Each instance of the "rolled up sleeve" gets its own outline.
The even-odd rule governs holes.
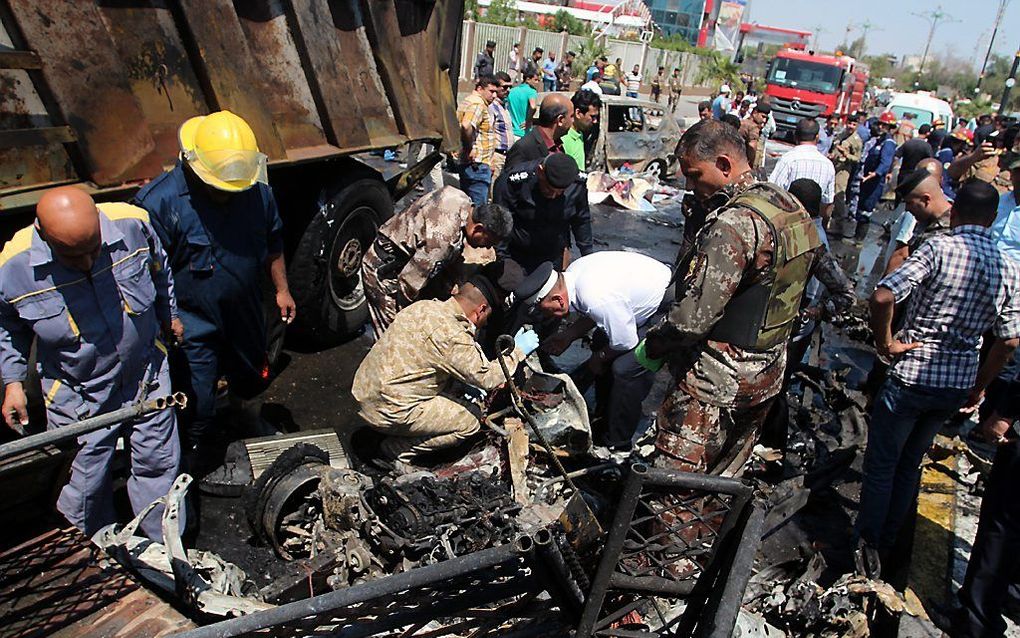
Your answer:
[[[12,305],[6,300],[0,300],[0,375],[4,384],[15,382],[21,382],[26,379],[28,370],[27,358],[31,346],[32,336],[31,328],[20,318]]]
[[[892,293],[898,304],[908,297],[915,288],[925,282],[931,275],[934,269],[935,255],[932,244],[934,243],[930,241],[923,244],[895,271],[878,282],[877,287],[887,288]]]

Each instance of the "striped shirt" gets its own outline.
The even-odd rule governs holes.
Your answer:
[[[822,204],[831,204],[834,200],[835,170],[831,161],[824,155],[820,153],[814,144],[800,144],[791,149],[779,159],[768,181],[784,189],[788,189],[792,182],[798,179],[805,178],[816,182],[822,188]]]
[[[458,107],[457,118],[461,126],[472,126],[477,133],[472,147],[470,161],[491,165],[496,146],[496,138],[491,114],[485,100],[475,92],[471,92]]]
[[[509,111],[497,97],[488,107],[492,120],[496,143],[495,150],[505,152],[513,145],[512,131],[512,123]]]
[[[897,303],[909,297],[903,330],[896,337],[903,342],[922,342],[922,346],[901,355],[893,364],[891,374],[906,384],[940,388],[970,389],[975,384],[982,335],[991,328],[997,337],[1007,339],[1020,337],[1020,265],[998,248],[989,228],[973,225],[955,227],[950,233],[933,237],[921,245],[901,267],[880,281],[878,285],[892,291]]]

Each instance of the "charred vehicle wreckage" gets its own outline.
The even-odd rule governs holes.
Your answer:
[[[585,401],[568,376],[547,374],[537,364],[522,366],[505,389],[488,398],[485,436],[464,455],[413,473],[382,471],[353,456],[305,441],[285,448],[265,465],[264,440],[251,441],[237,457],[252,480],[241,493],[252,535],[271,548],[280,559],[301,565],[300,578],[270,583],[255,596],[270,609],[243,609],[243,614],[190,631],[187,636],[235,636],[269,628],[273,635],[420,636],[680,635],[731,636],[761,536],[765,506],[749,483],[653,468],[639,460],[600,459],[594,454]]]

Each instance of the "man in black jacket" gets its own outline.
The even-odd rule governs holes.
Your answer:
[[[524,163],[502,173],[496,182],[492,201],[512,211],[515,225],[510,236],[497,247],[498,257],[514,259],[525,271],[530,272],[543,262],[550,261],[559,268],[565,268],[569,262],[571,235],[581,254],[586,255],[594,250],[586,184],[581,178],[575,160],[562,153],[553,153],[542,159]]]
[[[516,165],[541,159],[553,152],[562,152],[561,138],[571,129],[573,121],[573,107],[569,96],[559,93],[553,93],[545,96],[540,104],[537,123],[511,147],[506,157],[504,171],[512,170]]]

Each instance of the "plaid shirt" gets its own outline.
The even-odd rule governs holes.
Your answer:
[[[909,296],[904,327],[896,337],[902,342],[919,342],[923,345],[900,356],[893,364],[891,373],[904,383],[939,388],[970,389],[975,384],[982,335],[991,328],[998,338],[1020,338],[1020,266],[997,247],[990,229],[973,225],[956,227],[950,233],[933,237],[919,247],[901,267],[880,281],[878,285],[890,290],[898,303]]]
[[[471,151],[470,162],[491,165],[496,146],[496,136],[491,114],[485,100],[475,92],[471,92],[459,106],[457,114],[458,120],[461,126],[471,126],[477,131]]]

